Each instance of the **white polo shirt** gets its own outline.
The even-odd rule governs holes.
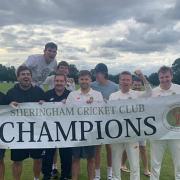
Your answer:
[[[32,73],[32,77],[33,83],[34,83],[39,86],[40,85],[42,84],[50,73],[56,70],[57,64],[56,60],[54,59],[51,63],[47,64],[44,58],[44,55],[39,55],[39,54],[37,55],[33,55],[29,56],[27,60],[22,64],[26,65],[30,70],[31,68]]]
[[[165,96],[177,94],[180,94],[180,85],[174,84],[172,83],[169,89],[167,90],[162,89],[160,86],[157,87],[152,90],[152,97]]]
[[[149,91],[147,95],[145,90],[145,92],[143,91],[144,92],[132,90],[130,88],[129,92],[123,93],[122,92],[121,90],[120,90],[116,92],[111,94],[109,100],[114,100],[129,99],[134,99],[142,97],[148,97],[149,95]]]
[[[72,92],[68,95],[66,102],[67,103],[72,103],[74,104],[84,102],[86,103],[88,100],[93,99],[93,102],[102,102],[103,100],[102,94],[101,93],[90,88],[89,92],[85,94],[83,93],[82,93],[80,89]]]

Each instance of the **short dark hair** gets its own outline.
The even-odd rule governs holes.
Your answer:
[[[20,73],[23,71],[28,70],[30,73],[32,77],[32,73],[31,68],[30,70],[27,66],[21,65],[23,66],[19,66],[17,70],[17,77],[19,77]]]
[[[61,66],[65,66],[69,68],[69,64],[65,61],[62,61],[58,63],[57,69]]]
[[[67,81],[67,76],[65,74],[61,73],[56,73],[54,77],[54,79],[58,76],[63,76],[65,81]]]
[[[81,70],[79,73],[79,77],[84,76],[89,76],[91,79],[92,76],[90,72],[91,71],[85,70]]]
[[[124,71],[119,74],[119,78],[121,78],[122,75],[128,75],[132,76],[132,74],[128,71]]]
[[[97,64],[95,68],[95,72],[96,74],[100,73],[103,74],[105,79],[108,79],[108,70],[107,65],[103,63],[98,63],[100,64]]]
[[[171,67],[165,66],[164,66],[160,67],[160,69],[158,71],[158,76],[161,72],[162,73],[170,72],[171,75],[173,75],[173,72]]]
[[[135,76],[133,76],[133,81],[137,81],[142,83],[142,81],[139,77]]]
[[[57,45],[56,44],[52,42],[47,42],[49,43],[45,44],[45,50],[49,49],[47,48],[56,49],[57,51]]]

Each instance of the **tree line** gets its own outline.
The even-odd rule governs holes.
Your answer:
[[[12,82],[16,81],[16,70],[14,66],[9,67],[3,66],[5,65],[0,64],[0,82],[6,81],[7,82]],[[173,75],[173,82],[177,84],[180,84],[180,58],[179,58],[175,60],[172,65]],[[71,64],[70,65],[70,72],[69,76],[72,78],[74,78],[76,83],[78,82],[78,77],[79,71],[76,66],[77,65]],[[157,72],[154,72],[147,76],[147,78],[149,81],[153,86],[157,86],[159,83],[158,76]],[[114,82],[118,83],[119,78],[119,74],[115,75],[109,74],[109,79]],[[92,77],[93,80],[95,80],[95,70],[93,69],[91,69]]]

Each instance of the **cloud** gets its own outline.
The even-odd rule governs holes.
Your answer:
[[[23,62],[29,54],[43,53],[44,44],[50,41],[55,41],[58,45],[58,50],[57,61],[66,60],[77,65],[81,69],[85,68],[92,69],[98,62],[103,62],[107,64],[111,72],[115,74],[121,70],[126,69],[132,70],[136,67],[142,68],[146,71],[149,72],[164,63],[169,66],[174,59],[179,56],[180,40],[180,24],[178,20],[180,16],[179,9],[180,5],[179,1],[173,0],[160,0],[156,1],[142,0],[61,0],[12,0],[0,1],[1,4],[0,9],[0,24],[0,59],[3,64],[12,64],[17,66]],[[153,69],[150,68],[152,65]]]
[[[166,17],[169,18],[171,18],[172,21],[172,19],[175,20],[179,21],[180,15],[179,9],[180,7],[180,2],[177,0],[176,0],[174,6],[170,7],[166,13]]]
[[[85,26],[90,26],[95,25],[95,26],[112,24],[121,19],[121,20],[128,19],[132,17],[138,20],[143,21],[152,21],[155,16],[160,15],[164,9],[162,6],[162,2],[164,6],[167,4],[171,4],[175,1],[169,0],[150,1],[146,0],[125,0],[127,1],[119,0],[113,0],[109,1],[105,0],[73,0],[75,1],[69,0],[33,0],[30,1],[26,0],[7,0],[5,1],[1,0],[0,16],[1,14],[5,18],[1,18],[0,25],[17,24],[17,23],[26,24],[34,24],[45,23],[55,21],[65,21],[73,24]],[[154,14],[148,12],[156,12]],[[145,16],[146,12],[149,16]]]
[[[102,47],[114,49],[125,52],[130,52],[134,53],[141,54],[156,52],[161,52],[166,50],[171,46],[175,45],[179,42],[180,38],[180,34],[179,30],[175,30],[173,26],[169,25],[163,28],[149,27],[149,25],[142,25],[136,22],[138,25],[134,27],[129,28],[128,33],[123,37],[118,37],[114,36],[113,38],[110,38],[103,42],[102,43]]]

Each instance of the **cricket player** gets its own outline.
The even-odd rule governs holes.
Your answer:
[[[130,171],[131,169],[130,176],[130,180],[140,180],[140,176],[139,159],[139,146],[138,142],[128,142],[124,143],[111,144],[112,150],[112,165],[113,175],[112,180],[121,180],[121,172],[120,167],[122,155],[124,150],[126,150],[130,165]],[[146,90],[144,93],[137,91],[135,91],[131,89],[132,83],[132,76],[130,72],[126,71],[122,72],[119,77],[119,82],[121,89],[118,91],[110,95],[110,100],[115,100],[132,99],[136,99],[142,97],[150,96],[151,94],[151,88],[148,82],[141,72],[139,70],[135,72],[138,76],[143,82],[145,84]]]
[[[180,180],[180,140],[178,139],[174,140],[155,140],[151,141],[151,173],[150,180],[159,180],[161,165],[163,157],[165,150],[167,147],[169,148],[171,152],[175,170],[175,180]],[[171,68],[166,66],[163,66],[159,69],[158,74],[160,84],[158,87],[154,88],[152,93],[152,97],[165,96],[170,96],[174,94],[180,94],[180,85],[174,84],[172,82],[173,77],[173,73]]]
[[[72,104],[81,103],[92,103],[96,101],[103,101],[103,98],[101,93],[92,89],[91,90],[90,84],[91,86],[91,76],[90,72],[86,70],[85,70],[80,71],[78,82],[79,80],[80,89],[75,91],[71,92],[67,98],[67,99],[66,103]],[[94,178],[95,168],[94,170],[95,162],[95,154],[96,146],[87,146],[83,147],[76,147],[72,148],[72,180],[77,180],[79,179],[80,169],[80,159],[86,159],[87,161],[88,180],[93,180]]]
[[[149,170],[148,163],[148,158],[146,144],[146,140],[143,140],[139,141],[139,147],[141,158],[143,165],[144,169],[144,173],[143,174],[148,177],[150,177],[151,174]],[[133,80],[132,89],[136,91],[143,91],[144,89],[142,80],[137,77],[134,77]],[[126,165],[127,155],[126,151],[123,152],[122,161],[121,170],[125,172],[130,172]]]

